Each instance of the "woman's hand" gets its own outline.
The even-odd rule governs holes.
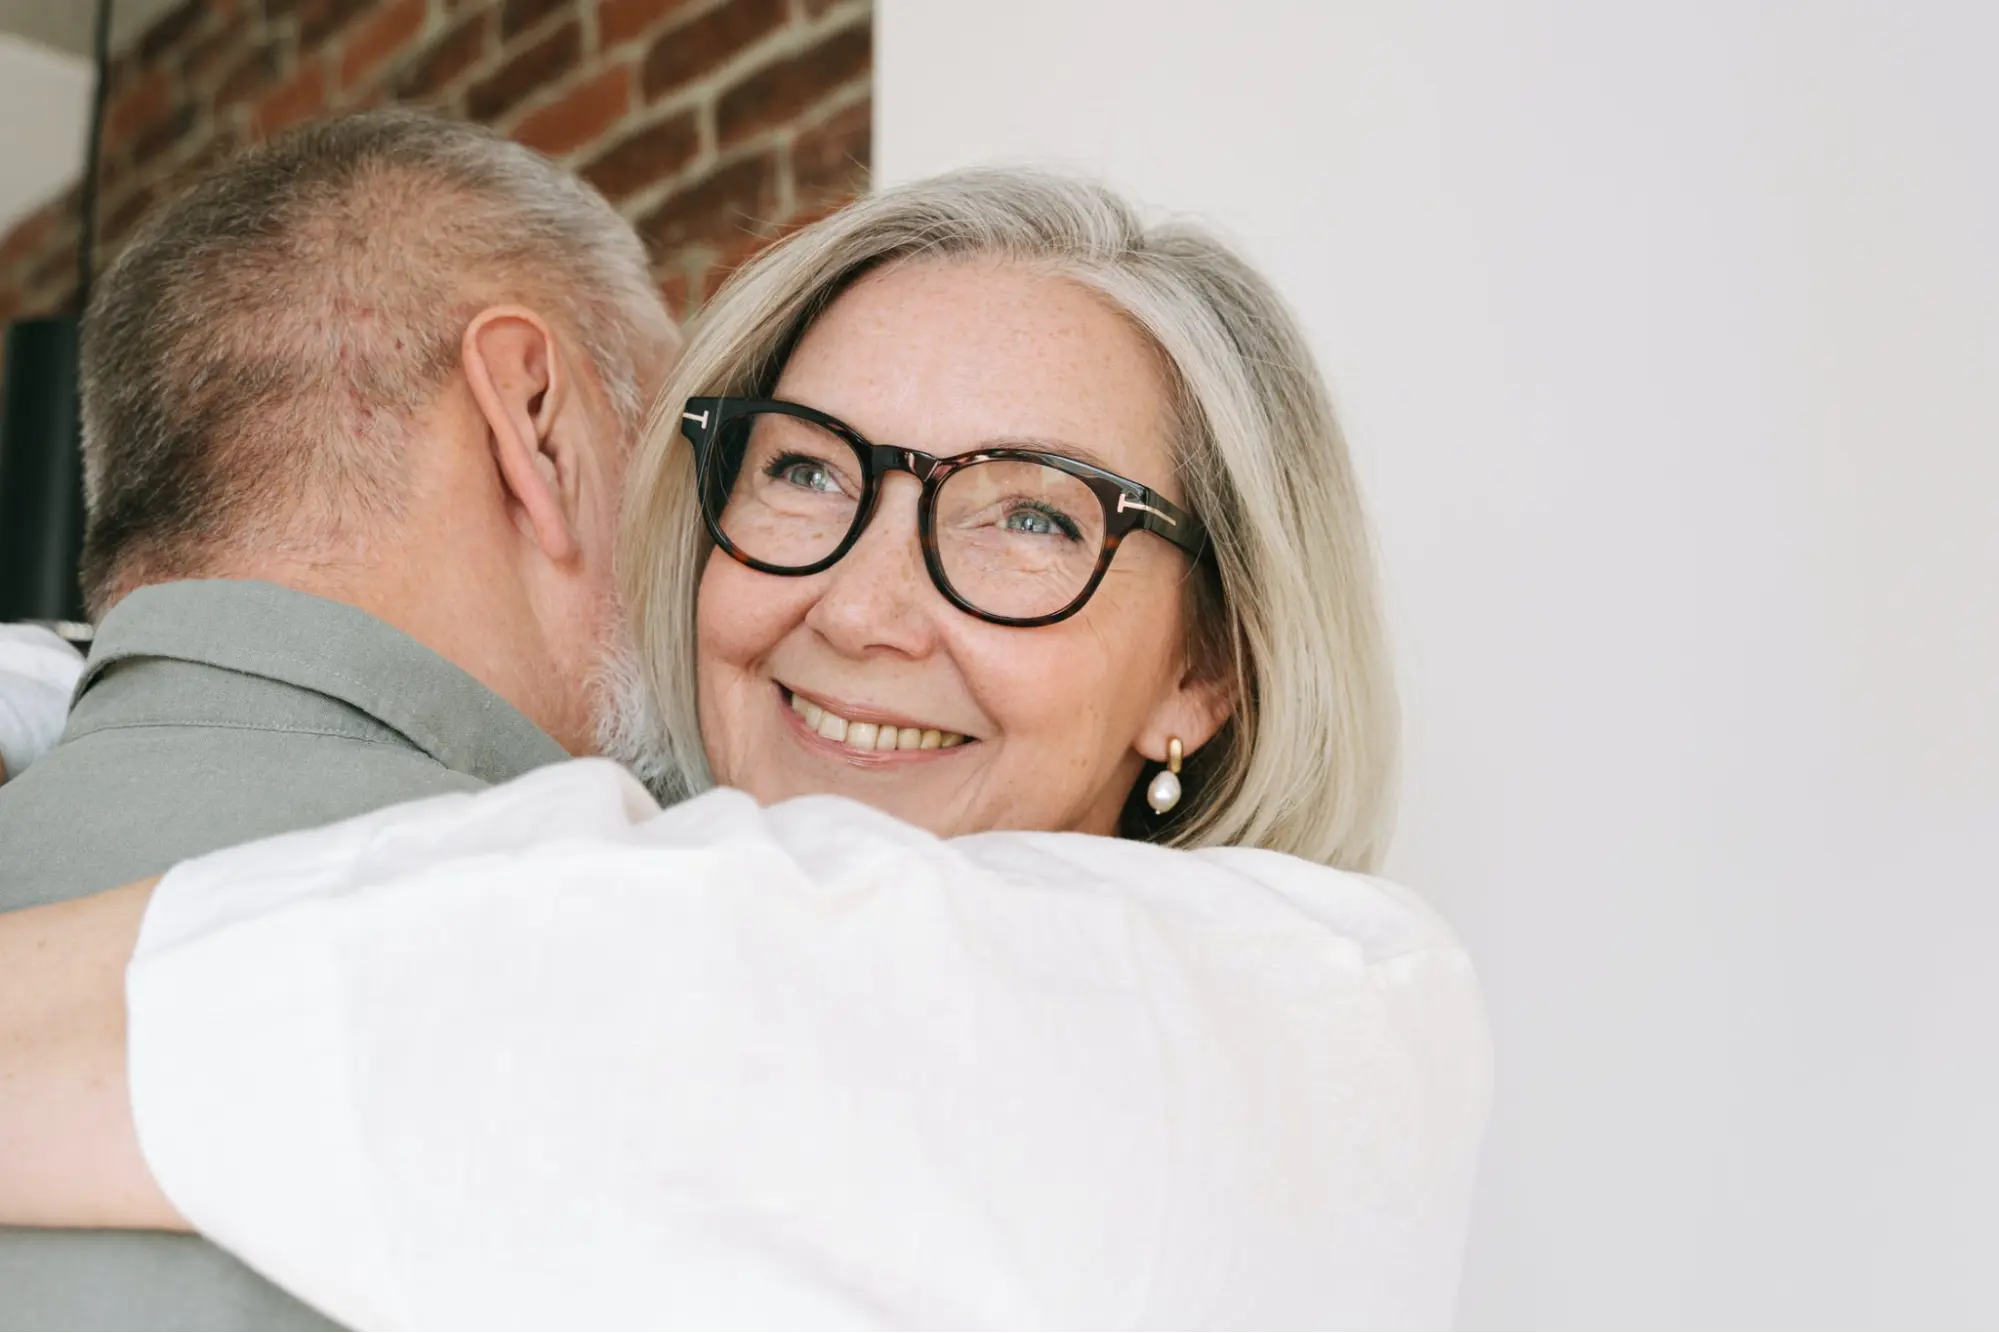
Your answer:
[[[156,879],[82,899],[0,915],[0,1225],[190,1230],[158,1188],[137,1144],[127,1078],[125,974]]]

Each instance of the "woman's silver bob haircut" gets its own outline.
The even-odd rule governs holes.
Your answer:
[[[708,305],[664,393],[632,472],[621,537],[621,582],[635,636],[635,665],[657,706],[654,782],[669,791],[696,792],[711,784],[698,726],[695,599],[710,545],[698,512],[692,450],[679,438],[680,405],[692,395],[768,396],[790,351],[813,320],[861,275],[903,259],[967,257],[1024,264],[1093,291],[1155,346],[1176,399],[1174,451],[1186,505],[1205,522],[1212,544],[1188,583],[1188,670],[1220,682],[1234,704],[1230,721],[1185,767],[1185,798],[1169,820],[1147,822],[1137,801],[1126,832],[1179,846],[1233,845],[1265,848],[1352,870],[1374,869],[1386,848],[1393,816],[1398,722],[1368,533],[1347,451],[1321,376],[1293,314],[1261,275],[1204,230],[1180,222],[1148,227],[1127,203],[1101,185],[1032,171],[987,169],[941,176],[872,195],[788,237],[736,272]]]

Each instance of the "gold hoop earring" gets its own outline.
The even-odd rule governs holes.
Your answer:
[[[1167,767],[1155,775],[1146,792],[1146,802],[1155,813],[1165,814],[1177,806],[1182,794],[1182,786],[1178,776],[1182,766],[1183,748],[1181,740],[1176,736],[1169,739]]]

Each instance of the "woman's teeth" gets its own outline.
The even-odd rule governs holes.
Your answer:
[[[936,729],[900,728],[865,722],[851,722],[794,693],[789,696],[791,706],[819,736],[858,751],[878,752],[898,750],[947,749],[961,745],[967,739],[959,733],[943,732]]]

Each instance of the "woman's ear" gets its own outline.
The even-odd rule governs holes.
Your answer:
[[[569,560],[579,549],[576,508],[577,461],[564,434],[555,429],[573,392],[557,343],[545,321],[532,311],[515,305],[483,309],[468,325],[461,344],[461,362],[472,395],[485,421],[499,476],[538,547],[550,560]]]
[[[1158,763],[1167,762],[1169,740],[1176,738],[1180,740],[1185,755],[1192,755],[1208,743],[1227,721],[1233,710],[1233,692],[1223,680],[1200,677],[1189,673],[1183,676],[1177,688],[1162,701],[1136,739],[1135,748],[1146,758]]]

